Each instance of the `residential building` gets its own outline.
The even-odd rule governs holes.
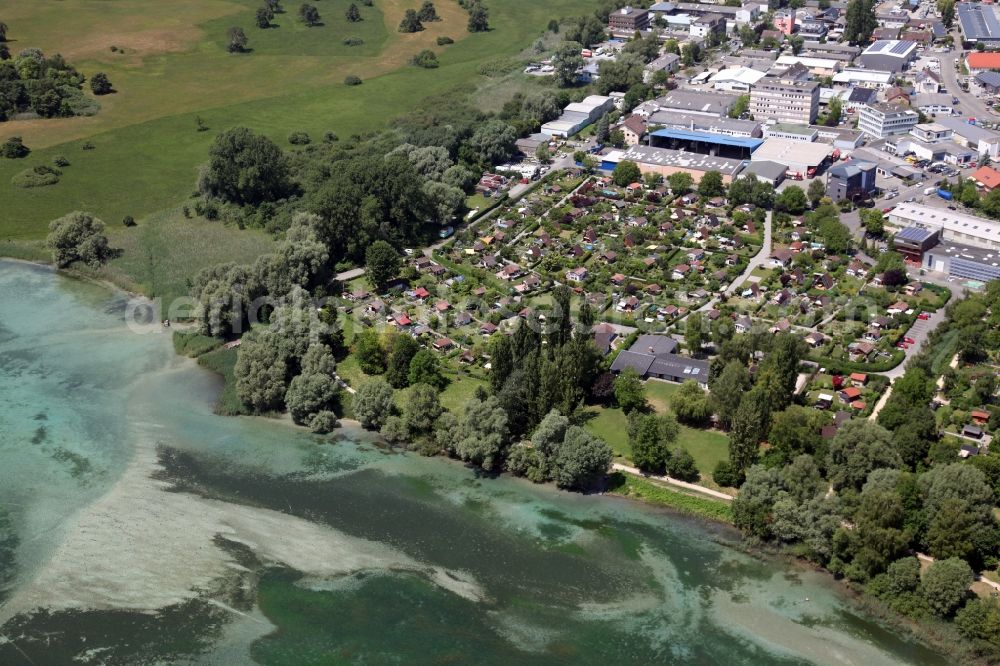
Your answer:
[[[871,195],[876,189],[876,164],[857,160],[850,160],[832,166],[827,173],[827,183],[826,194],[834,201],[864,199]]]
[[[649,26],[650,18],[649,10],[629,7],[624,7],[619,10],[612,12],[609,16],[608,24],[611,31],[621,33],[633,33],[638,30],[644,30]]]
[[[750,102],[750,113],[758,120],[767,120],[772,119],[778,122],[810,124],[817,118],[819,102],[819,84],[815,82],[802,82],[785,80],[774,77],[763,77],[751,91]]]
[[[639,144],[646,133],[647,127],[646,121],[639,116],[631,115],[622,123],[619,129],[622,131],[627,146],[633,146]]]
[[[894,72],[899,72],[907,68],[910,63],[916,58],[917,44],[911,41],[891,40],[877,40],[862,52],[859,59],[866,69],[870,69]]]
[[[918,113],[902,105],[878,104],[860,107],[858,128],[864,133],[876,139],[881,139],[900,134],[908,133],[918,122],[919,118]]]
[[[611,371],[616,374],[627,368],[632,368],[644,379],[656,378],[680,383],[689,380],[694,380],[703,386],[708,384],[709,362],[682,356],[675,353],[677,342],[669,336],[644,334],[639,336],[634,344],[627,350],[620,351],[611,367]]]
[[[914,88],[918,94],[936,94],[940,92],[941,84],[940,75],[933,72],[929,69],[925,68],[915,79]]]
[[[668,53],[659,57],[646,65],[644,73],[644,82],[649,82],[654,74],[659,71],[664,71],[671,74],[679,70],[680,64],[680,56],[673,53]]]
[[[776,29],[785,35],[791,35],[795,30],[795,14],[794,10],[780,10],[774,14],[773,22]]]
[[[724,17],[718,14],[708,14],[698,18],[690,24],[689,34],[693,37],[704,39],[711,43],[713,38],[722,37],[726,34],[726,21]]]
[[[978,169],[969,176],[969,179],[973,181],[987,192],[991,191],[1000,185],[1000,172],[989,166],[983,166]]]

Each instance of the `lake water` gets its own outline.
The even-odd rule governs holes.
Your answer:
[[[480,478],[459,464],[384,451],[364,433],[345,428],[333,442],[263,419],[215,417],[211,410],[219,379],[173,354],[167,332],[131,333],[123,324],[125,296],[24,264],[0,261],[0,507],[13,527],[0,541],[13,547],[13,562],[0,557],[0,580],[7,580],[0,608],[0,663],[187,663],[236,664],[443,663],[938,664],[947,660],[920,645],[897,637],[858,612],[826,576],[747,556],[733,548],[734,533],[613,498],[569,494],[511,479]]]

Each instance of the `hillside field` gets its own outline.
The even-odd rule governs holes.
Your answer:
[[[420,0],[375,0],[373,8],[357,2],[364,20],[351,25],[344,16],[350,0],[316,0],[324,25],[307,29],[296,17],[298,3],[286,3],[286,13],[275,16],[278,27],[262,30],[254,25],[255,0],[39,0],[0,0],[0,19],[7,23],[12,54],[33,45],[49,54],[59,52],[85,75],[106,71],[117,92],[98,98],[103,109],[93,117],[0,122],[0,139],[20,135],[33,152],[21,160],[0,159],[0,241],[15,254],[28,257],[46,233],[48,222],[73,210],[89,210],[105,221],[127,250],[148,254],[143,238],[157,238],[154,250],[164,249],[163,232],[148,234],[122,230],[121,219],[128,214],[143,224],[178,223],[175,215],[166,214],[194,191],[198,166],[206,161],[208,146],[219,131],[241,124],[263,132],[285,147],[290,131],[305,130],[317,141],[328,129],[342,136],[378,131],[426,97],[451,94],[464,97],[485,80],[478,72],[481,63],[519,53],[544,31],[549,19],[576,16],[593,8],[566,0],[506,0],[489,2],[491,31],[480,35],[466,32],[467,13],[453,0],[435,2],[441,21],[426,24],[423,33],[400,34],[396,26],[407,8],[419,8]],[[10,177],[27,168],[50,163],[57,154],[71,162],[56,185],[28,189],[12,186]],[[133,256],[116,261],[109,271],[128,274],[136,287],[150,292],[158,281],[177,285],[177,277],[149,274],[153,259]],[[246,233],[224,228],[213,236],[215,251],[185,265],[226,260],[249,252],[256,242],[240,239],[238,253],[228,254],[226,236]],[[228,27],[241,26],[249,36],[250,53],[230,54],[225,50]],[[436,51],[442,66],[431,71],[410,66],[409,59],[424,47]],[[363,77],[364,84],[350,88],[342,83],[349,73]],[[438,36],[451,36],[456,44],[437,47]],[[348,36],[365,40],[361,46],[345,46]],[[260,252],[271,246],[267,239],[259,239]],[[209,130],[196,130],[199,117]]]

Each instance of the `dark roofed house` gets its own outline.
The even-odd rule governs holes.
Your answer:
[[[654,378],[677,382],[682,382],[692,379],[705,386],[708,381],[709,365],[707,361],[684,357],[673,352],[677,347],[677,341],[668,336],[644,334],[639,337],[630,349],[620,352],[611,367],[612,372],[617,373],[627,368],[633,368],[644,379]]]

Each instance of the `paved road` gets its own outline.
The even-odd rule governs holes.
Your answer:
[[[340,282],[345,283],[362,276],[366,273],[364,268],[356,268],[336,274],[336,280]]]
[[[765,222],[763,243],[759,252],[752,257],[747,267],[742,274],[735,279],[724,292],[727,295],[731,295],[741,285],[746,281],[754,270],[763,265],[768,259],[772,251],[772,211],[768,211]],[[717,297],[710,300],[705,304],[696,310],[696,312],[705,312],[715,307],[719,300]]]
[[[958,47],[947,53],[932,54],[939,58],[941,78],[949,94],[960,100],[958,107],[964,117],[974,117],[978,119],[984,119],[997,120],[991,111],[984,101],[976,97],[973,93],[962,91],[958,80],[960,75],[955,68],[955,63],[962,60],[962,49]],[[956,27],[952,32],[956,44],[961,44],[961,36],[959,31]]]
[[[662,476],[645,474],[635,467],[631,467],[617,463],[613,463],[612,468],[617,471],[621,471],[657,481],[673,486],[698,493],[729,502],[733,501],[733,496],[702,486],[686,482],[666,476]]]

